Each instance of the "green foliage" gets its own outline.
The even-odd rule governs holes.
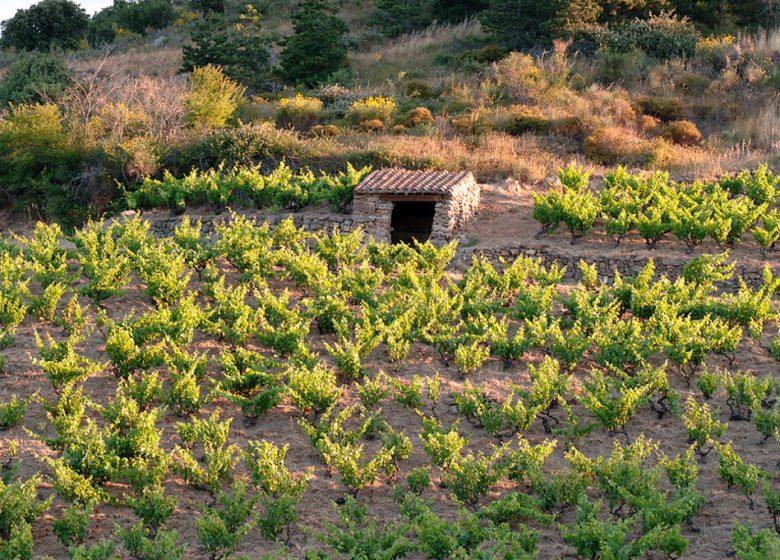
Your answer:
[[[24,53],[12,64],[0,82],[0,104],[7,105],[18,105],[28,103],[39,103],[47,99],[56,99],[72,84],[65,64],[61,59],[51,54],[33,53]]]
[[[80,47],[85,39],[89,23],[89,15],[77,4],[69,0],[43,0],[28,8],[17,10],[15,16],[2,23],[2,37],[0,44],[3,48],[14,48],[21,51],[40,51],[44,52],[59,48],[66,50],[72,50]]]
[[[259,520],[260,529],[264,537],[271,539],[278,537],[284,530],[289,528],[297,519],[296,505],[300,502],[308,484],[308,473],[296,477],[290,473],[284,463],[288,447],[279,448],[267,441],[250,441],[245,456],[245,460],[250,471],[253,483],[261,492],[261,502],[265,509],[265,513]]]
[[[85,540],[90,520],[91,505],[83,506],[79,504],[71,504],[62,511],[61,517],[54,520],[52,528],[54,533],[63,545],[67,548],[76,545],[82,544]]]
[[[341,395],[341,390],[338,386],[335,373],[319,362],[310,367],[303,364],[293,365],[286,373],[287,391],[294,406],[305,414],[313,411],[316,415],[328,409],[338,401]]]
[[[49,508],[52,500],[40,501],[38,497],[38,487],[41,482],[41,477],[34,477],[24,481],[7,482],[0,477],[0,557],[17,560],[33,560],[33,543],[31,531],[31,524],[38,518],[41,513]]]
[[[117,528],[117,534],[132,557],[137,560],[179,560],[183,557],[186,547],[178,544],[179,536],[177,530],[157,530],[153,535],[151,530],[145,527],[141,521],[127,529]]]
[[[80,148],[70,142],[62,120],[60,109],[52,103],[39,105],[16,105],[5,118],[0,127],[0,176],[3,182],[3,189],[8,195],[16,197],[19,205],[32,207],[42,215],[55,217],[66,224],[82,223],[89,214],[90,193],[73,182],[78,173],[82,155]],[[68,189],[62,188],[65,184],[72,186]]]
[[[750,523],[744,525],[740,523],[736,523],[731,533],[732,541],[738,560],[760,560],[777,557],[780,553],[780,538],[769,529],[762,529],[755,532]]]
[[[151,529],[156,530],[163,526],[176,509],[177,501],[175,497],[166,495],[164,488],[160,485],[150,485],[143,488],[137,497],[130,497],[127,501],[128,505],[141,520],[145,526]]]
[[[196,23],[191,35],[192,43],[183,47],[183,70],[187,72],[210,65],[221,68],[226,77],[258,90],[268,78],[270,71],[270,54],[266,39],[260,34],[257,26],[252,23],[228,26],[222,18],[212,15]]]
[[[57,342],[47,333],[47,339],[45,343],[36,332],[36,341],[40,357],[38,364],[48,377],[56,391],[70,383],[84,380],[105,368],[106,364],[94,361],[76,352],[74,338],[69,338],[61,342]]]
[[[19,425],[22,421],[27,411],[27,408],[33,397],[23,400],[18,399],[16,395],[12,395],[9,401],[5,402],[0,402],[0,430],[6,430]]]
[[[301,83],[309,86],[325,82],[332,74],[347,67],[347,49],[340,43],[341,39],[348,29],[344,21],[333,13],[334,9],[328,0],[303,0],[292,17],[293,35],[287,38],[280,59],[283,77],[290,83]]]
[[[131,260],[129,256],[116,241],[117,225],[113,223],[106,227],[103,222],[90,222],[76,233],[74,239],[82,264],[83,272],[90,281],[83,289],[83,293],[98,302],[120,293],[128,281],[131,268]]]
[[[263,174],[259,167],[235,168],[226,172],[221,168],[203,172],[194,171],[179,180],[166,172],[162,180],[147,179],[135,190],[127,193],[128,206],[141,209],[167,208],[180,212],[188,206],[209,202],[222,206],[228,205],[245,206],[248,200],[258,207],[300,208],[325,202],[339,208],[351,201],[353,190],[368,173],[371,168],[355,169],[348,164],[346,172],[335,175],[316,175],[311,172],[294,173],[289,166],[282,164],[270,174]]]
[[[734,450],[731,442],[724,444],[714,444],[719,454],[719,461],[718,470],[721,477],[729,487],[736,486],[750,499],[752,504],[752,496],[756,491],[766,475],[767,474],[754,464],[744,461]]]
[[[710,411],[709,405],[705,404],[700,406],[694,398],[689,396],[682,419],[688,433],[689,443],[694,444],[696,450],[700,455],[705,455],[710,451],[713,438],[723,436],[728,426],[717,419],[717,415]],[[710,445],[709,449],[704,447]]]
[[[196,520],[198,535],[202,545],[211,560],[221,560],[231,555],[238,547],[243,537],[249,533],[256,521],[255,506],[259,497],[249,495],[246,485],[236,481],[229,492],[220,492],[217,497],[218,507],[208,506],[204,508],[203,516]]]
[[[117,2],[95,14],[90,22],[89,33],[89,41],[95,48],[114,41],[118,32],[126,33],[130,32],[141,36],[152,30],[163,29],[171,25],[177,17],[177,11],[171,0],[135,0]]]
[[[185,446],[177,446],[173,451],[178,460],[176,469],[185,480],[197,488],[209,491],[212,495],[217,494],[224,481],[232,478],[232,470],[238,460],[238,447],[233,444],[227,445],[229,430],[232,419],[228,419],[223,422],[219,422],[220,412],[216,411],[208,418],[202,420],[194,417],[188,424],[177,424],[177,430]],[[201,443],[203,466],[197,459],[192,447],[197,442]]]
[[[245,89],[224,75],[223,71],[220,67],[209,64],[205,66],[193,69],[190,78],[191,89],[185,102],[185,106],[188,122],[193,126],[203,128],[218,128],[224,126],[237,110],[244,93]]]

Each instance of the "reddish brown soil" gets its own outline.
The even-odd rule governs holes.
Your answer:
[[[333,502],[345,494],[337,475],[332,477],[298,425],[299,414],[287,402],[251,426],[244,425],[239,408],[221,400],[205,406],[198,416],[207,417],[215,407],[234,419],[230,439],[244,448],[248,440],[262,439],[289,445],[288,466],[292,472],[313,468],[313,477],[299,509],[300,517],[289,544],[294,557],[303,557],[303,551],[317,542],[311,534],[321,531],[325,520],[335,521]],[[717,458],[714,452],[700,467],[699,488],[708,500],[694,520],[695,528],[682,528],[690,543],[685,559],[720,560],[731,556],[730,532],[735,522],[752,521],[755,527],[771,527],[771,520],[758,497],[756,509],[750,509],[747,498],[736,489],[728,489],[717,473]],[[554,246],[557,251],[571,251],[586,258],[597,253],[615,251],[613,244],[598,233],[572,246],[563,232],[536,242],[534,238],[538,228],[529,215],[530,197],[527,191],[512,194],[497,188],[486,189],[481,219],[465,233],[477,238],[477,247],[513,244],[519,240],[539,247]],[[47,378],[32,362],[37,356],[34,333],[57,329],[28,317],[18,331],[16,345],[4,351],[8,362],[7,371],[0,379],[0,401],[6,401],[13,393],[23,397],[37,392],[47,400],[55,397]],[[52,434],[41,403],[32,403],[22,426],[0,433],[0,458],[4,457],[10,439],[19,441],[20,476],[26,478],[47,469],[39,458],[53,453],[31,433]],[[445,366],[428,346],[416,345],[407,363],[394,372],[382,346],[370,354],[368,370],[373,373],[382,370],[402,380],[439,372],[444,379],[443,395],[463,385],[454,368]],[[207,558],[199,545],[194,521],[202,505],[210,502],[209,494],[192,489],[183,481],[172,476],[165,487],[179,499],[179,507],[167,527],[178,529],[188,548],[186,559]],[[627,427],[631,440],[642,433],[660,443],[663,452],[675,455],[688,449],[686,434],[680,419],[670,414],[661,419],[647,407],[634,416]],[[733,420],[724,439],[733,441],[737,453],[769,472],[777,475],[780,450],[772,439],[764,445],[751,422]],[[418,415],[394,402],[382,403],[382,416],[397,430],[405,431],[415,447],[411,457],[402,463],[398,484],[405,488],[404,476],[412,468],[429,464],[419,439],[421,424]],[[483,381],[498,395],[507,393],[506,383],[528,384],[527,363],[516,363],[506,372],[499,361],[493,358],[471,379],[476,385]],[[67,558],[65,549],[52,533],[52,522],[64,506],[58,499],[34,527],[35,557]],[[382,481],[359,493],[359,502],[368,505],[370,513],[387,522],[399,516],[393,497],[393,481]],[[115,523],[127,527],[136,520],[129,509],[103,505],[94,513],[89,542],[112,534]],[[778,364],[754,342],[744,339],[733,367],[777,376]],[[564,543],[558,528],[535,527],[540,531],[539,559],[576,558],[574,550]],[[133,289],[109,300],[106,306],[112,319],[122,319],[134,309],[139,313],[150,305],[149,298]],[[95,403],[106,403],[115,393],[118,381],[109,370],[87,380],[85,388]],[[601,428],[573,445],[590,456],[609,453],[614,439]],[[484,450],[500,442],[461,419],[460,430],[469,437],[471,451]],[[253,559],[276,548],[256,532],[245,539],[239,552]],[[209,375],[217,377],[220,344],[200,334],[191,348],[210,353]],[[455,514],[447,491],[433,482],[424,495],[435,500],[436,510],[447,515]],[[90,337],[78,350],[95,359],[103,359],[104,339],[96,329]],[[161,420],[166,450],[171,450],[178,440],[173,426],[178,419],[169,414]],[[548,468],[567,467],[565,438],[559,438],[558,446],[548,462]],[[447,397],[436,409],[445,427],[458,418]],[[685,247],[675,241],[663,242],[654,253],[686,256]],[[696,389],[690,389],[670,368],[670,377],[683,402],[689,392],[701,398]],[[522,434],[534,444],[549,438],[538,420],[530,431]],[[721,412],[721,419],[728,422],[728,409],[722,389],[710,404]],[[754,246],[746,244],[733,251],[733,256],[758,261]],[[628,240],[617,250],[621,252],[647,252],[640,240]],[[323,337],[312,334],[309,344],[324,355]],[[344,391],[344,404],[358,399],[353,387]],[[580,380],[590,368],[587,359],[575,373]],[[490,496],[512,489],[513,485],[502,482]],[[574,521],[571,508],[559,519],[563,524]],[[712,358],[708,365],[727,367],[725,360]],[[575,414],[588,420],[588,412],[574,405]],[[43,489],[44,496],[52,493],[48,482]],[[111,494],[120,495],[125,489],[116,487]],[[528,359],[533,363],[541,358],[537,353]]]

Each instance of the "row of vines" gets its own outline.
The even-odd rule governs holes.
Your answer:
[[[618,244],[632,232],[642,238],[649,248],[653,248],[666,236],[670,234],[686,245],[691,252],[709,238],[721,246],[732,246],[741,242],[748,231],[764,255],[775,248],[780,237],[780,214],[777,208],[777,198],[780,193],[780,177],[764,166],[732,176],[725,176],[719,181],[685,183],[671,182],[668,173],[658,172],[649,176],[633,175],[621,167],[605,176],[603,189],[596,192],[590,186],[590,174],[574,165],[560,172],[561,187],[546,194],[533,193],[534,201],[533,216],[542,226],[540,234],[551,233],[563,225],[571,232],[572,243],[591,232],[597,223],[602,223],[605,233]]]
[[[43,532],[53,531],[63,556],[79,560],[125,558],[143,560],[191,558],[534,559],[546,540],[581,558],[680,557],[686,553],[700,513],[714,498],[698,481],[704,469],[715,471],[725,494],[736,494],[745,512],[734,519],[730,545],[739,560],[779,557],[780,478],[773,462],[756,463],[742,450],[760,446],[780,460],[780,384],[775,376],[740,370],[740,351],[746,349],[780,360],[775,299],[780,282],[767,267],[761,284],[723,293],[735,270],[726,253],[696,256],[676,279],[656,276],[651,260],[637,277],[598,278],[595,267],[582,262],[578,284],[563,284],[565,270],[525,257],[496,266],[478,257],[462,275],[450,270],[457,245],[383,245],[364,238],[362,232],[310,234],[284,220],[275,230],[233,214],[209,240],[186,216],[171,238],[156,239],[143,219],[90,224],[66,238],[57,226],[39,224],[32,235],[0,242],[0,344],[5,355],[0,386],[35,370],[44,384],[12,384],[27,389],[0,402],[0,470],[0,559],[42,558],[36,547]],[[336,509],[316,512],[317,524],[300,510],[325,478]],[[642,433],[636,426],[646,417],[678,426],[686,439],[672,451],[666,433]],[[121,523],[97,529],[95,517],[107,509],[123,511]],[[734,426],[750,428],[750,442],[731,440]],[[313,458],[311,465],[293,469],[292,453]],[[394,506],[372,507],[385,488]],[[31,455],[23,450],[34,441],[46,451]],[[604,435],[612,443],[603,450],[594,444]],[[290,429],[308,443],[299,449]],[[42,530],[43,511],[53,519]]]

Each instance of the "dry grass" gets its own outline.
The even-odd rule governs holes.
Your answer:
[[[452,50],[460,43],[478,39],[484,36],[481,26],[477,20],[470,20],[457,25],[435,25],[417,33],[404,36],[364,52],[353,52],[350,57],[351,66],[359,82],[371,84],[377,84],[392,80],[397,80],[402,73],[415,72],[433,76],[437,74],[441,76],[442,72],[437,73],[434,62],[437,55]]]
[[[738,136],[749,142],[752,147],[770,152],[778,152],[780,148],[780,103],[776,100],[771,100],[743,117],[735,123],[735,131]]]
[[[182,65],[182,50],[177,48],[162,48],[156,49],[132,50],[110,55],[102,67],[103,73],[111,75],[119,75],[129,78],[149,76],[164,78],[172,78],[180,73]],[[76,75],[89,74],[94,73],[106,56],[99,54],[93,58],[82,59],[76,58],[70,61],[69,65]]]

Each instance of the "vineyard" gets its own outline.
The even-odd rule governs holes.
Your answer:
[[[530,257],[493,264],[478,257],[461,273],[452,266],[457,244],[383,245],[354,232],[308,233],[287,220],[274,229],[234,214],[209,238],[185,216],[171,238],[155,238],[142,217],[117,222],[92,222],[68,236],[56,225],[39,224],[29,236],[11,236],[0,242],[0,481],[0,559],[52,558],[161,560],[246,558],[373,559],[689,558],[754,560],[780,558],[780,384],[776,374],[780,353],[776,296],[780,281],[768,266],[760,283],[730,290],[735,264],[727,253],[693,255],[675,279],[656,274],[651,259],[637,276],[599,277],[594,266],[581,261],[578,283],[564,282],[565,270]],[[596,194],[581,170],[562,171],[563,191],[538,197],[534,215],[548,231],[563,223],[581,237],[601,218],[617,239],[635,229],[651,242],[668,231],[694,247],[703,234],[727,244],[751,228],[775,236],[777,178],[764,169],[715,184],[676,185],[660,174],[641,181],[619,169]],[[209,201],[221,206],[247,197],[259,206],[298,207],[314,200],[341,204],[363,172],[352,170],[337,179],[296,175],[281,167],[277,179],[258,180],[258,170],[146,183],[133,196],[137,206],[181,209],[189,203]],[[687,211],[704,229],[684,234]],[[296,194],[288,195],[282,185],[297,185]]]
[[[564,225],[571,234],[571,243],[589,234],[598,222],[602,223],[605,233],[618,244],[628,235],[637,234],[652,249],[669,233],[692,252],[708,238],[722,246],[738,244],[749,231],[763,255],[774,249],[780,239],[780,215],[777,208],[777,199],[780,188],[780,176],[775,175],[765,166],[733,176],[725,176],[718,182],[697,181],[689,184],[670,181],[668,173],[659,172],[647,177],[633,175],[621,168],[605,176],[603,189],[597,192],[590,188],[589,173],[574,166],[560,172],[561,187],[546,194],[534,194],[533,218],[541,224],[540,235],[552,232]]]

